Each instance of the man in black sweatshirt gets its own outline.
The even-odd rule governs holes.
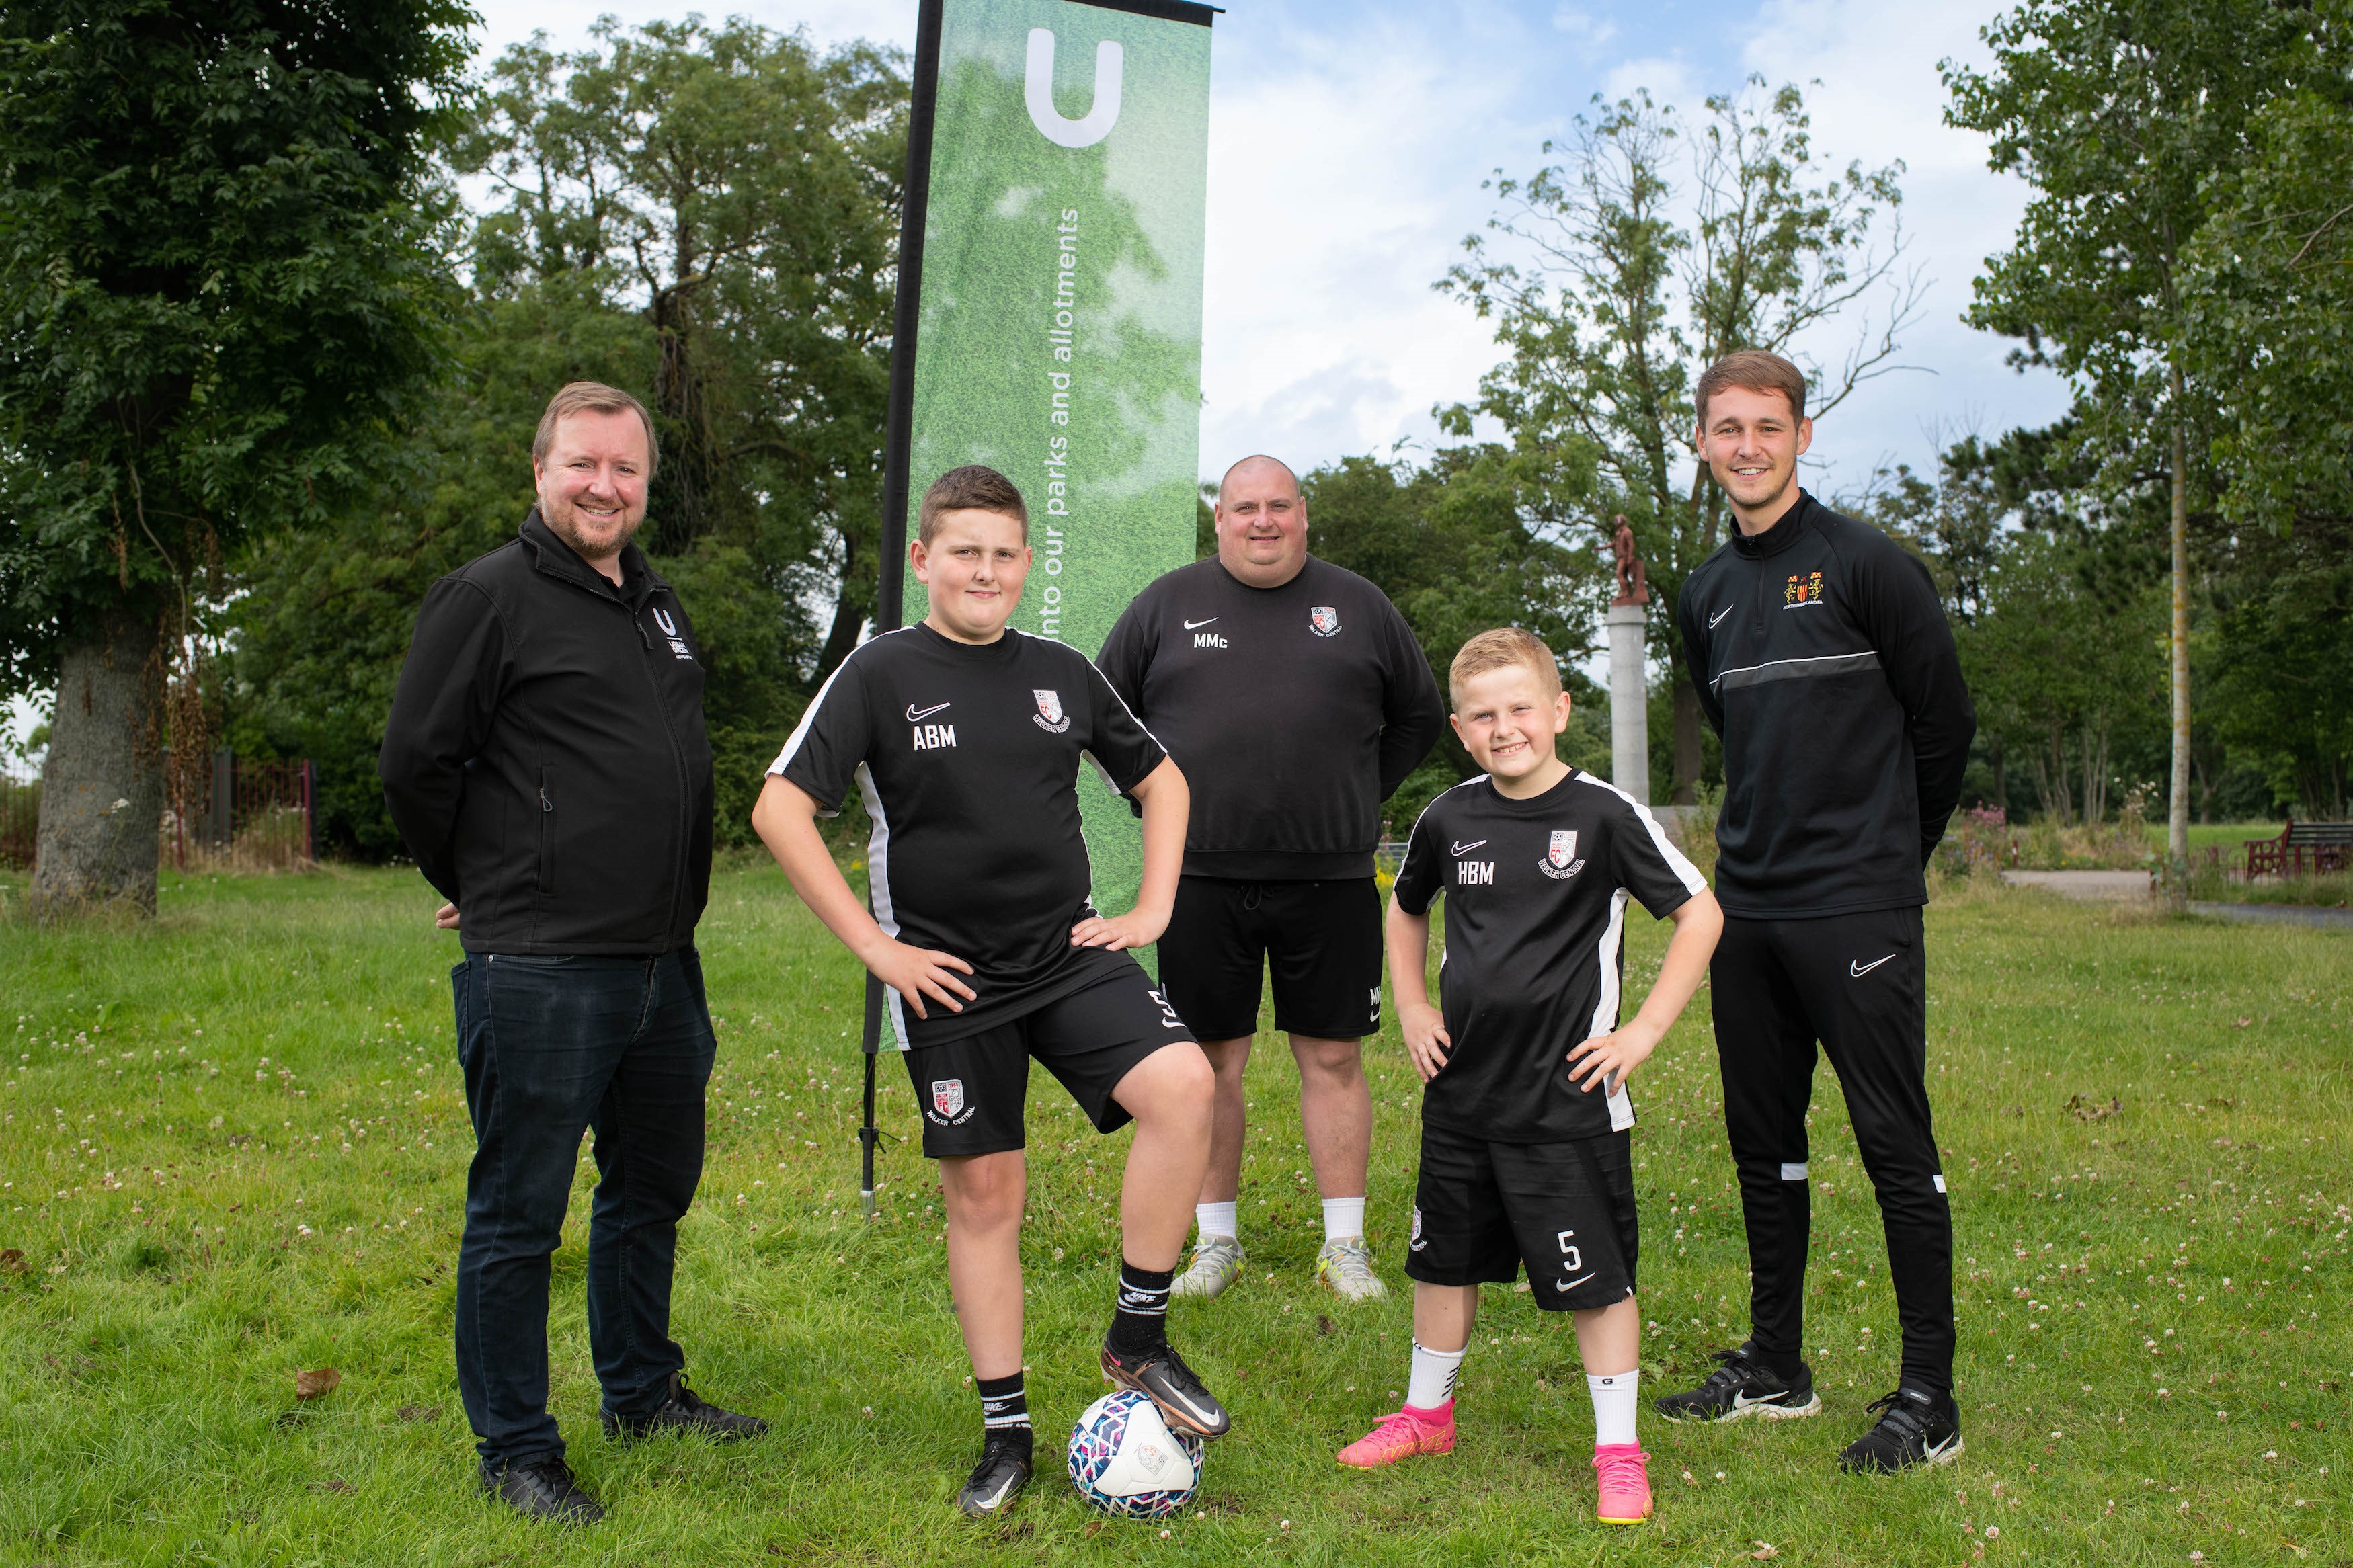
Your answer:
[[[1716,892],[1727,921],[1712,963],[1712,1004],[1729,1136],[1741,1189],[1752,1276],[1752,1336],[1696,1389],[1660,1401],[1662,1414],[1691,1419],[1791,1418],[1820,1410],[1801,1351],[1804,1277],[1810,1225],[1806,1121],[1818,1042],[1832,1061],[1880,1206],[1904,1341],[1898,1387],[1870,1407],[1881,1419],[1841,1456],[1848,1470],[1883,1471],[1951,1461],[1963,1447],[1952,1385],[1951,1221],[1926,1084],[1925,867],[1957,800],[1975,720],[1949,630],[1926,568],[1875,528],[1828,510],[1795,484],[1796,461],[1811,441],[1802,374],[1782,357],[1747,350],[1712,365],[1696,386],[1700,448],[1730,500],[1737,532],[1685,580],[1677,608],[1687,668],[1723,743],[1725,776]]]
[[[1271,457],[1240,461],[1221,480],[1216,511],[1218,556],[1164,574],[1130,603],[1096,659],[1113,687],[1167,749],[1193,786],[1183,873],[1158,956],[1166,994],[1214,1064],[1218,1080],[1209,1166],[1197,1210],[1197,1249],[1176,1293],[1215,1297],[1240,1275],[1237,1212],[1245,1121],[1243,1082],[1266,969],[1271,963],[1276,1028],[1286,1031],[1302,1077],[1302,1119],[1324,1215],[1317,1276],[1348,1301],[1385,1296],[1363,1233],[1371,1112],[1359,1042],[1379,1026],[1382,919],[1373,872],[1381,805],[1426,755],[1444,726],[1446,711],[1430,668],[1404,618],[1372,583],[1307,553],[1307,512],[1295,475]]]
[[[668,1334],[677,1226],[699,1184],[704,1138],[704,1091],[716,1048],[692,935],[708,894],[713,795],[697,645],[683,605],[633,544],[656,457],[645,408],[624,392],[584,382],[562,389],[543,416],[533,450],[538,500],[514,540],[434,584],[422,606],[379,753],[389,811],[422,872],[446,900],[436,923],[458,931],[465,960],[453,971],[459,1053],[478,1149],[470,1169],[454,1316],[459,1392],[479,1446],[480,1487],[528,1516],[586,1524],[603,1511],[574,1481],[547,1399],[550,1258],[558,1246],[584,1130],[594,1128],[598,1172],[587,1254],[588,1323],[607,1434],[635,1436],[669,1428],[724,1439],[757,1436],[765,1424],[702,1402],[683,1382],[684,1353]]]

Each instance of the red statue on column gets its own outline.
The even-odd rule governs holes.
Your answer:
[[[1636,552],[1635,542],[1627,519],[1621,513],[1613,519],[1616,526],[1610,547],[1614,558],[1618,588],[1610,606],[1648,605],[1650,599],[1644,565]]]

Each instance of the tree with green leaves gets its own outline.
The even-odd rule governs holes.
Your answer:
[[[2031,0],[1982,31],[1994,60],[1987,71],[1946,61],[1949,123],[1989,135],[1990,167],[2025,178],[2035,190],[2010,249],[1990,258],[1977,282],[1971,323],[2025,340],[2019,362],[2053,365],[2075,384],[2085,432],[2110,455],[2103,482],[2118,489],[2138,483],[2147,449],[2159,446],[2170,492],[2172,742],[2168,883],[2185,897],[2191,756],[2189,529],[2195,476],[2219,390],[2189,350],[2192,322],[2203,307],[2191,253],[2253,148],[2253,121],[2266,104],[2315,80],[2324,54],[2312,47],[2316,11],[2260,0]]]
[[[460,1],[27,0],[0,12],[0,681],[9,694],[57,685],[30,906],[43,915],[112,900],[153,910],[164,746],[171,738],[163,710],[167,672],[189,644],[194,607],[244,542],[309,521],[378,480],[376,461],[433,375],[452,291],[433,241],[437,209],[427,190],[427,145],[436,120],[459,89],[470,13]]]
[[[723,840],[744,838],[760,773],[813,686],[854,647],[873,604],[891,310],[907,96],[902,63],[893,52],[860,44],[820,53],[797,35],[692,20],[630,31],[600,23],[593,48],[560,55],[535,39],[501,57],[452,144],[455,167],[487,181],[487,198],[462,237],[472,296],[438,391],[386,468],[400,477],[374,505],[337,515],[327,549],[276,543],[239,558],[231,731],[242,748],[317,760],[328,843],[369,858],[397,851],[375,782],[375,749],[422,585],[509,538],[532,500],[529,444],[545,398],[568,380],[591,379],[638,391],[654,408],[662,458],[641,541],[694,612],[705,670]]]
[[[1900,166],[1820,170],[1800,90],[1752,79],[1745,94],[1712,97],[1688,160],[1688,184],[1677,184],[1679,118],[1642,94],[1596,109],[1566,143],[1546,142],[1543,155],[1566,154],[1529,177],[1490,180],[1503,208],[1439,287],[1493,321],[1508,357],[1482,380],[1479,400],[1438,411],[1448,430],[1468,436],[1474,415],[1492,416],[1509,432],[1519,486],[1549,537],[1605,542],[1621,512],[1632,527],[1657,605],[1651,638],[1672,689],[1673,800],[1690,804],[1702,770],[1704,718],[1672,629],[1681,583],[1725,538],[1723,498],[1695,452],[1692,388],[1704,366],[1737,348],[1767,349],[1793,356],[1810,372],[1811,416],[1829,414],[1871,377],[1889,369],[1918,290],[1900,268]],[[1852,312],[1862,316],[1848,353],[1828,369],[1805,357],[1819,329]]]

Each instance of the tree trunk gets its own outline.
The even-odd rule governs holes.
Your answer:
[[[55,714],[43,773],[34,873],[27,906],[38,920],[114,905],[151,916],[155,910],[159,829],[164,794],[158,724],[162,679],[157,625],[153,616],[117,605],[67,623]]]
[[[1673,689],[1672,727],[1673,774],[1671,801],[1675,805],[1694,805],[1697,801],[1696,791],[1703,766],[1702,726],[1704,719],[1695,689],[1678,660]]]
[[[868,616],[875,607],[873,599],[874,583],[862,581],[857,569],[858,556],[856,538],[845,529],[841,585],[831,624],[814,672],[814,683],[819,687],[856,647]]]
[[[2170,632],[2172,744],[2168,835],[2167,897],[2176,908],[2185,907],[2188,894],[2191,724],[2189,634],[2189,566],[2187,539],[2187,451],[2184,378],[2177,365],[2169,369],[2172,406],[2170,528],[2172,591]]]
[[[1990,739],[1989,747],[1993,800],[1989,803],[2004,813],[2006,818],[2008,806],[2006,787],[2004,751],[2000,734],[1996,734]]]

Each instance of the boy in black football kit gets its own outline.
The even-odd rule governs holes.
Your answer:
[[[1779,356],[1747,351],[1713,365],[1697,385],[1701,451],[1731,500],[1738,531],[1684,582],[1677,607],[1683,647],[1705,713],[1723,737],[1725,780],[1716,880],[1728,921],[1713,965],[1713,1002],[1728,1133],[1740,1183],[1752,1273],[1752,1333],[1698,1389],[1661,1401],[1662,1414],[1704,1419],[1811,1415],[1821,1407],[1801,1354],[1803,1285],[1810,1226],[1806,1119],[1818,1041],[1833,1064],[1879,1204],[1904,1340],[1898,1388],[1871,1406],[1882,1419],[1841,1457],[1846,1469],[1881,1471],[1951,1461],[1963,1448],[1952,1388],[1954,1345],[1950,1214],[1926,1090],[1923,870],[1957,800],[1975,720],[1952,638],[1927,570],[1877,529],[1826,510],[1795,484],[1795,460],[1810,441],[1802,374]]]
[[[925,493],[911,563],[932,601],[925,621],[862,644],[828,679],[776,761],[753,821],[804,900],[888,987],[888,1010],[924,1119],[923,1151],[941,1163],[951,1290],[983,1406],[984,1450],[957,1501],[975,1517],[1002,1512],[1031,1474],[1032,1434],[1021,1377],[1022,1291],[1018,1241],[1026,1190],[1023,1109],[1030,1058],[1044,1063],[1103,1133],[1136,1121],[1122,1194],[1124,1253],[1116,1310],[1100,1360],[1107,1379],[1151,1397],[1173,1428],[1209,1438],[1228,1430],[1228,1415],[1166,1340],[1169,1288],[1207,1159],[1213,1074],[1194,1039],[1125,949],[1150,943],[1165,926],[1181,858],[1188,796],[1182,773],[1085,658],[1064,645],[1007,628],[1030,559],[1020,493],[996,471],[974,466],[947,473]],[[1075,784],[1082,759],[1142,807],[1145,870],[1135,909],[1113,919],[1093,910]],[[812,818],[834,812],[854,782],[871,818],[870,915],[833,865]]]
[[[1106,638],[1098,658],[1106,678],[1184,767],[1193,793],[1183,872],[1158,960],[1168,999],[1198,1035],[1219,1076],[1210,1164],[1196,1211],[1199,1242],[1176,1292],[1215,1297],[1238,1279],[1244,1263],[1237,1220],[1246,1111],[1243,1082],[1269,969],[1277,1029],[1287,1033],[1301,1076],[1301,1119],[1324,1221],[1316,1276],[1344,1300],[1378,1300],[1387,1290],[1372,1268],[1364,1218],[1372,1109],[1359,1044],[1380,1025],[1381,913],[1373,870],[1382,803],[1421,762],[1443,729],[1444,710],[1429,663],[1404,618],[1373,583],[1307,552],[1305,505],[1290,468],[1263,455],[1237,462],[1219,483],[1216,556],[1165,574],[1134,598]]]
[[[1628,1134],[1635,1117],[1625,1082],[1678,1016],[1704,974],[1722,920],[1702,877],[1630,795],[1558,761],[1553,746],[1571,710],[1550,650],[1525,631],[1498,630],[1472,638],[1453,661],[1454,727],[1483,774],[1438,796],[1413,826],[1388,919],[1390,973],[1406,1044],[1425,1083],[1420,1163],[1406,1270],[1416,1282],[1413,1363],[1405,1406],[1339,1456],[1340,1463],[1366,1468],[1453,1448],[1453,1387],[1477,1309],[1479,1285],[1515,1280],[1524,1263],[1539,1308],[1572,1313],[1596,1416],[1597,1518],[1609,1524],[1640,1524],[1652,1510],[1645,1459],[1636,1437],[1640,1315],[1634,1288],[1639,1233]],[[1629,898],[1677,925],[1656,983],[1635,1017],[1620,1025],[1623,934]],[[1428,1004],[1429,906],[1442,894],[1447,903],[1441,1012]]]

